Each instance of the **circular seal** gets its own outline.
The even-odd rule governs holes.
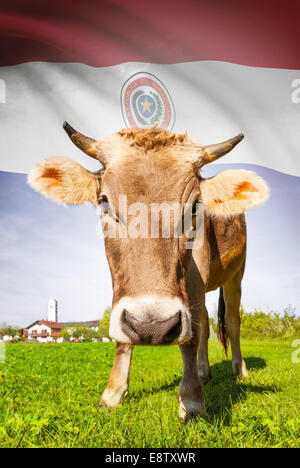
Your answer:
[[[131,76],[124,84],[121,91],[121,107],[124,120],[127,127],[136,127],[141,128],[157,124],[160,128],[172,129],[175,121],[175,112],[173,102],[167,89],[159,79],[150,73],[140,72]]]

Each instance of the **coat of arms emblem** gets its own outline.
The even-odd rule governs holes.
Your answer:
[[[141,72],[135,74],[128,79],[124,84],[121,91],[121,102],[123,117],[127,127],[136,127],[140,128],[158,124],[159,128],[172,129],[175,119],[175,112],[173,102],[167,89],[159,79],[150,73]]]

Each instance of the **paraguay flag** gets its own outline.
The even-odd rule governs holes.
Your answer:
[[[2,0],[0,8],[0,228],[0,279],[2,319],[22,326],[42,317],[50,297],[55,296],[59,300],[60,321],[96,319],[111,301],[111,282],[103,245],[96,235],[97,218],[91,206],[65,207],[46,200],[26,186],[26,175],[39,160],[51,156],[68,156],[90,170],[98,170],[99,166],[70,143],[61,125],[66,120],[81,132],[94,138],[102,138],[124,127],[144,127],[156,123],[177,133],[187,130],[193,139],[203,145],[223,141],[241,132],[245,134],[244,143],[217,163],[204,167],[203,176],[208,177],[231,167],[254,170],[267,181],[271,189],[271,197],[266,205],[247,214],[248,234],[248,255],[242,301],[246,309],[283,310],[290,305],[300,311],[299,273],[300,135],[300,8],[297,0],[275,2],[203,0],[125,0],[50,0]],[[217,299],[211,292],[207,301],[210,312]]]

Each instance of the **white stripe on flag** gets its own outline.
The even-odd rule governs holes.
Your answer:
[[[0,100],[0,143],[1,147],[0,170],[27,173],[36,162],[47,156],[70,156],[93,171],[98,168],[97,163],[87,158],[71,143],[62,129],[62,124],[65,119],[78,130],[92,137],[101,138],[125,126],[121,110],[120,95],[124,82],[135,73],[146,72],[154,74],[166,87],[173,101],[176,115],[173,131],[182,132],[187,129],[192,137],[201,144],[215,143],[233,136],[240,132],[245,133],[245,140],[229,155],[222,159],[222,163],[249,163],[261,165],[290,174],[300,176],[299,152],[300,148],[300,136],[299,125],[300,105],[292,101],[293,85],[300,76],[300,72],[293,70],[258,68],[213,61],[204,61],[169,65],[157,65],[142,63],[129,63],[103,68],[95,68],[76,63],[62,64],[35,62],[0,68],[0,78],[5,94],[5,102]]]

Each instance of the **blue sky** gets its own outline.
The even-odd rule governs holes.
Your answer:
[[[1,296],[0,321],[21,326],[26,326],[35,320],[47,317],[47,306],[49,298],[54,297],[59,301],[59,321],[88,320],[100,318],[106,306],[111,304],[112,295],[111,280],[105,253],[103,240],[96,236],[96,228],[98,220],[95,208],[91,205],[73,206],[64,206],[46,199],[31,189],[26,182],[26,175],[12,173],[0,172],[0,244],[0,292]],[[299,238],[300,227],[298,214],[300,201],[300,181],[297,177],[286,175],[264,167],[245,164],[214,164],[201,171],[205,178],[231,168],[240,168],[253,170],[265,178],[271,188],[271,197],[265,206],[247,212],[248,240],[247,264],[243,284],[242,302],[249,311],[259,307],[266,311],[270,309],[281,311],[290,304],[296,308],[296,313],[300,315],[299,270],[300,259]],[[218,295],[214,292],[207,295],[208,310],[212,311]]]

